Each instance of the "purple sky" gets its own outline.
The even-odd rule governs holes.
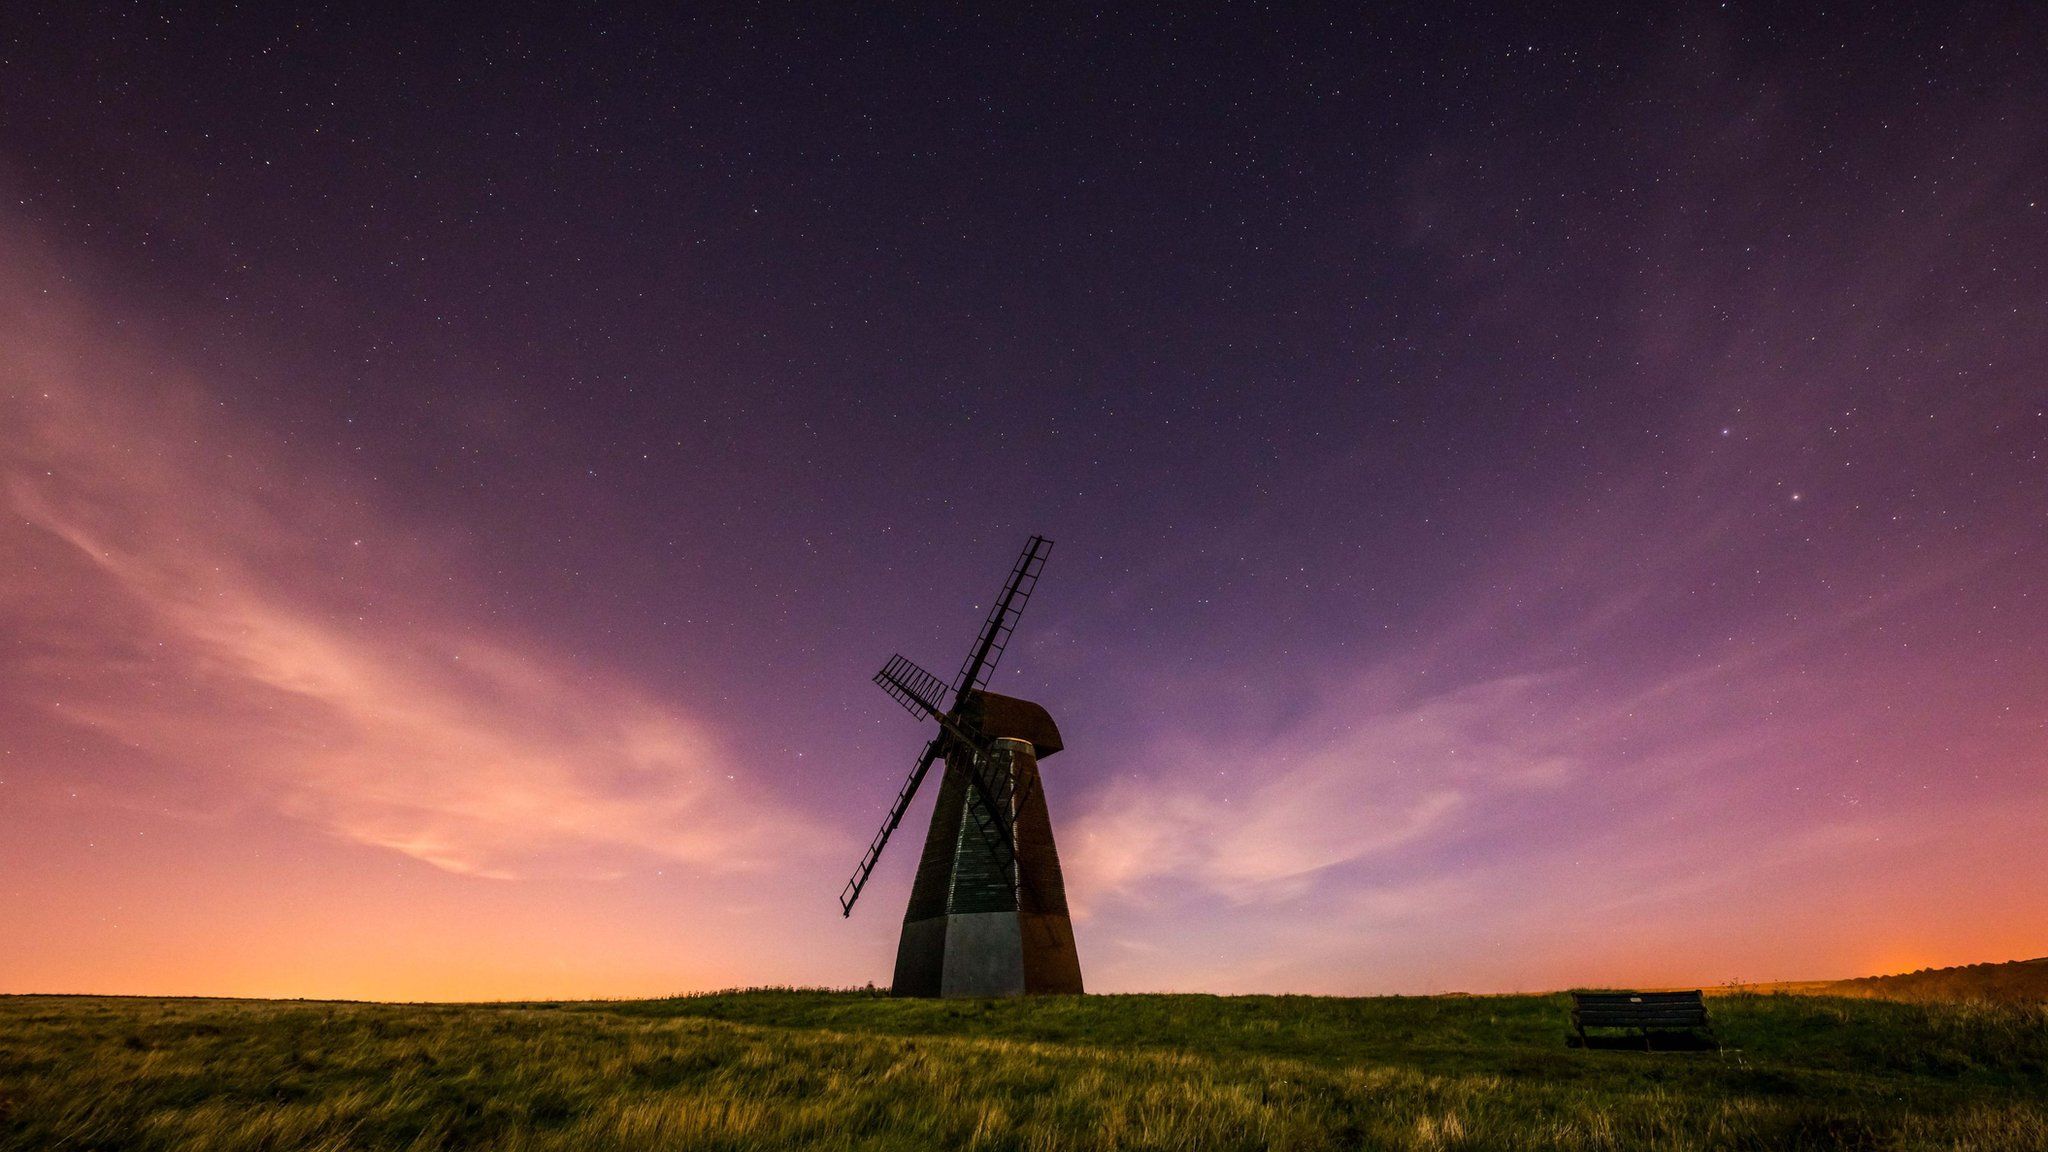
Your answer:
[[[2044,139],[2039,17],[1997,6],[1881,20],[1733,5],[1591,24],[1424,11],[1291,17],[592,21],[166,16],[82,7],[0,18],[0,589],[0,989],[412,997],[645,994],[735,984],[885,980],[929,796],[848,922],[834,901],[924,735],[866,680],[893,651],[949,674],[1028,534],[1058,543],[994,689],[1044,702],[1068,740],[1045,774],[1091,990],[1390,992],[1833,976],[2048,952],[2048,669]]]

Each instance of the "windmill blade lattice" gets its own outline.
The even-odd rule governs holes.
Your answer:
[[[887,842],[900,823],[916,792],[932,765],[942,754],[943,736],[929,741],[914,768],[901,788],[885,820],[871,841],[869,848],[841,893],[842,916],[847,917],[872,873]]]
[[[873,682],[880,686],[894,699],[918,718],[941,718],[945,715],[943,702],[947,689],[946,683],[901,655],[895,655],[874,678]]]
[[[1052,545],[1051,540],[1033,535],[1015,565],[1002,593],[994,604],[979,636],[954,681],[955,707],[964,701],[969,692],[985,689],[1001,657],[1042,572]]]

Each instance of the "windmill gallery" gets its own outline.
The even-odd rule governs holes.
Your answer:
[[[1037,703],[987,692],[986,687],[1049,556],[1051,541],[1035,535],[1026,545],[953,682],[948,684],[899,654],[891,659],[873,680],[914,715],[938,724],[839,900],[847,917],[933,763],[944,763],[940,789],[901,930],[892,988],[897,996],[989,996],[1081,993],[1082,979],[1059,862],[1037,764],[1064,747],[1052,717]]]

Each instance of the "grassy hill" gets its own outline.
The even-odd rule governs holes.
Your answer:
[[[2015,1003],[2048,1002],[2048,958],[2030,960],[1981,964],[1922,970],[1903,974],[1836,981],[1824,986],[1827,995],[1922,1001],[1954,1001],[1977,1000]]]
[[[990,1002],[897,1001],[850,993],[756,992],[644,1002],[475,1006],[35,997],[0,998],[0,1149],[494,1149],[598,1151],[636,1149],[1703,1149],[1707,1148],[2048,1149],[2048,1007],[1734,995],[1711,1001],[1726,1051],[1654,1053],[1566,1049],[1564,996],[1337,999],[1298,997],[1117,996]]]

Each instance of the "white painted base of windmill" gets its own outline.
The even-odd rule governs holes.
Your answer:
[[[989,997],[1022,995],[1026,990],[1021,927],[1017,912],[989,912],[946,916],[904,925],[898,958],[940,952],[940,996],[945,997]]]
[[[999,997],[1049,993],[1079,994],[1082,990],[1068,917],[999,912],[944,915],[902,925],[894,984],[899,994],[932,995],[932,969],[937,969],[936,994],[943,997]],[[1027,956],[1027,937],[1034,946]]]

